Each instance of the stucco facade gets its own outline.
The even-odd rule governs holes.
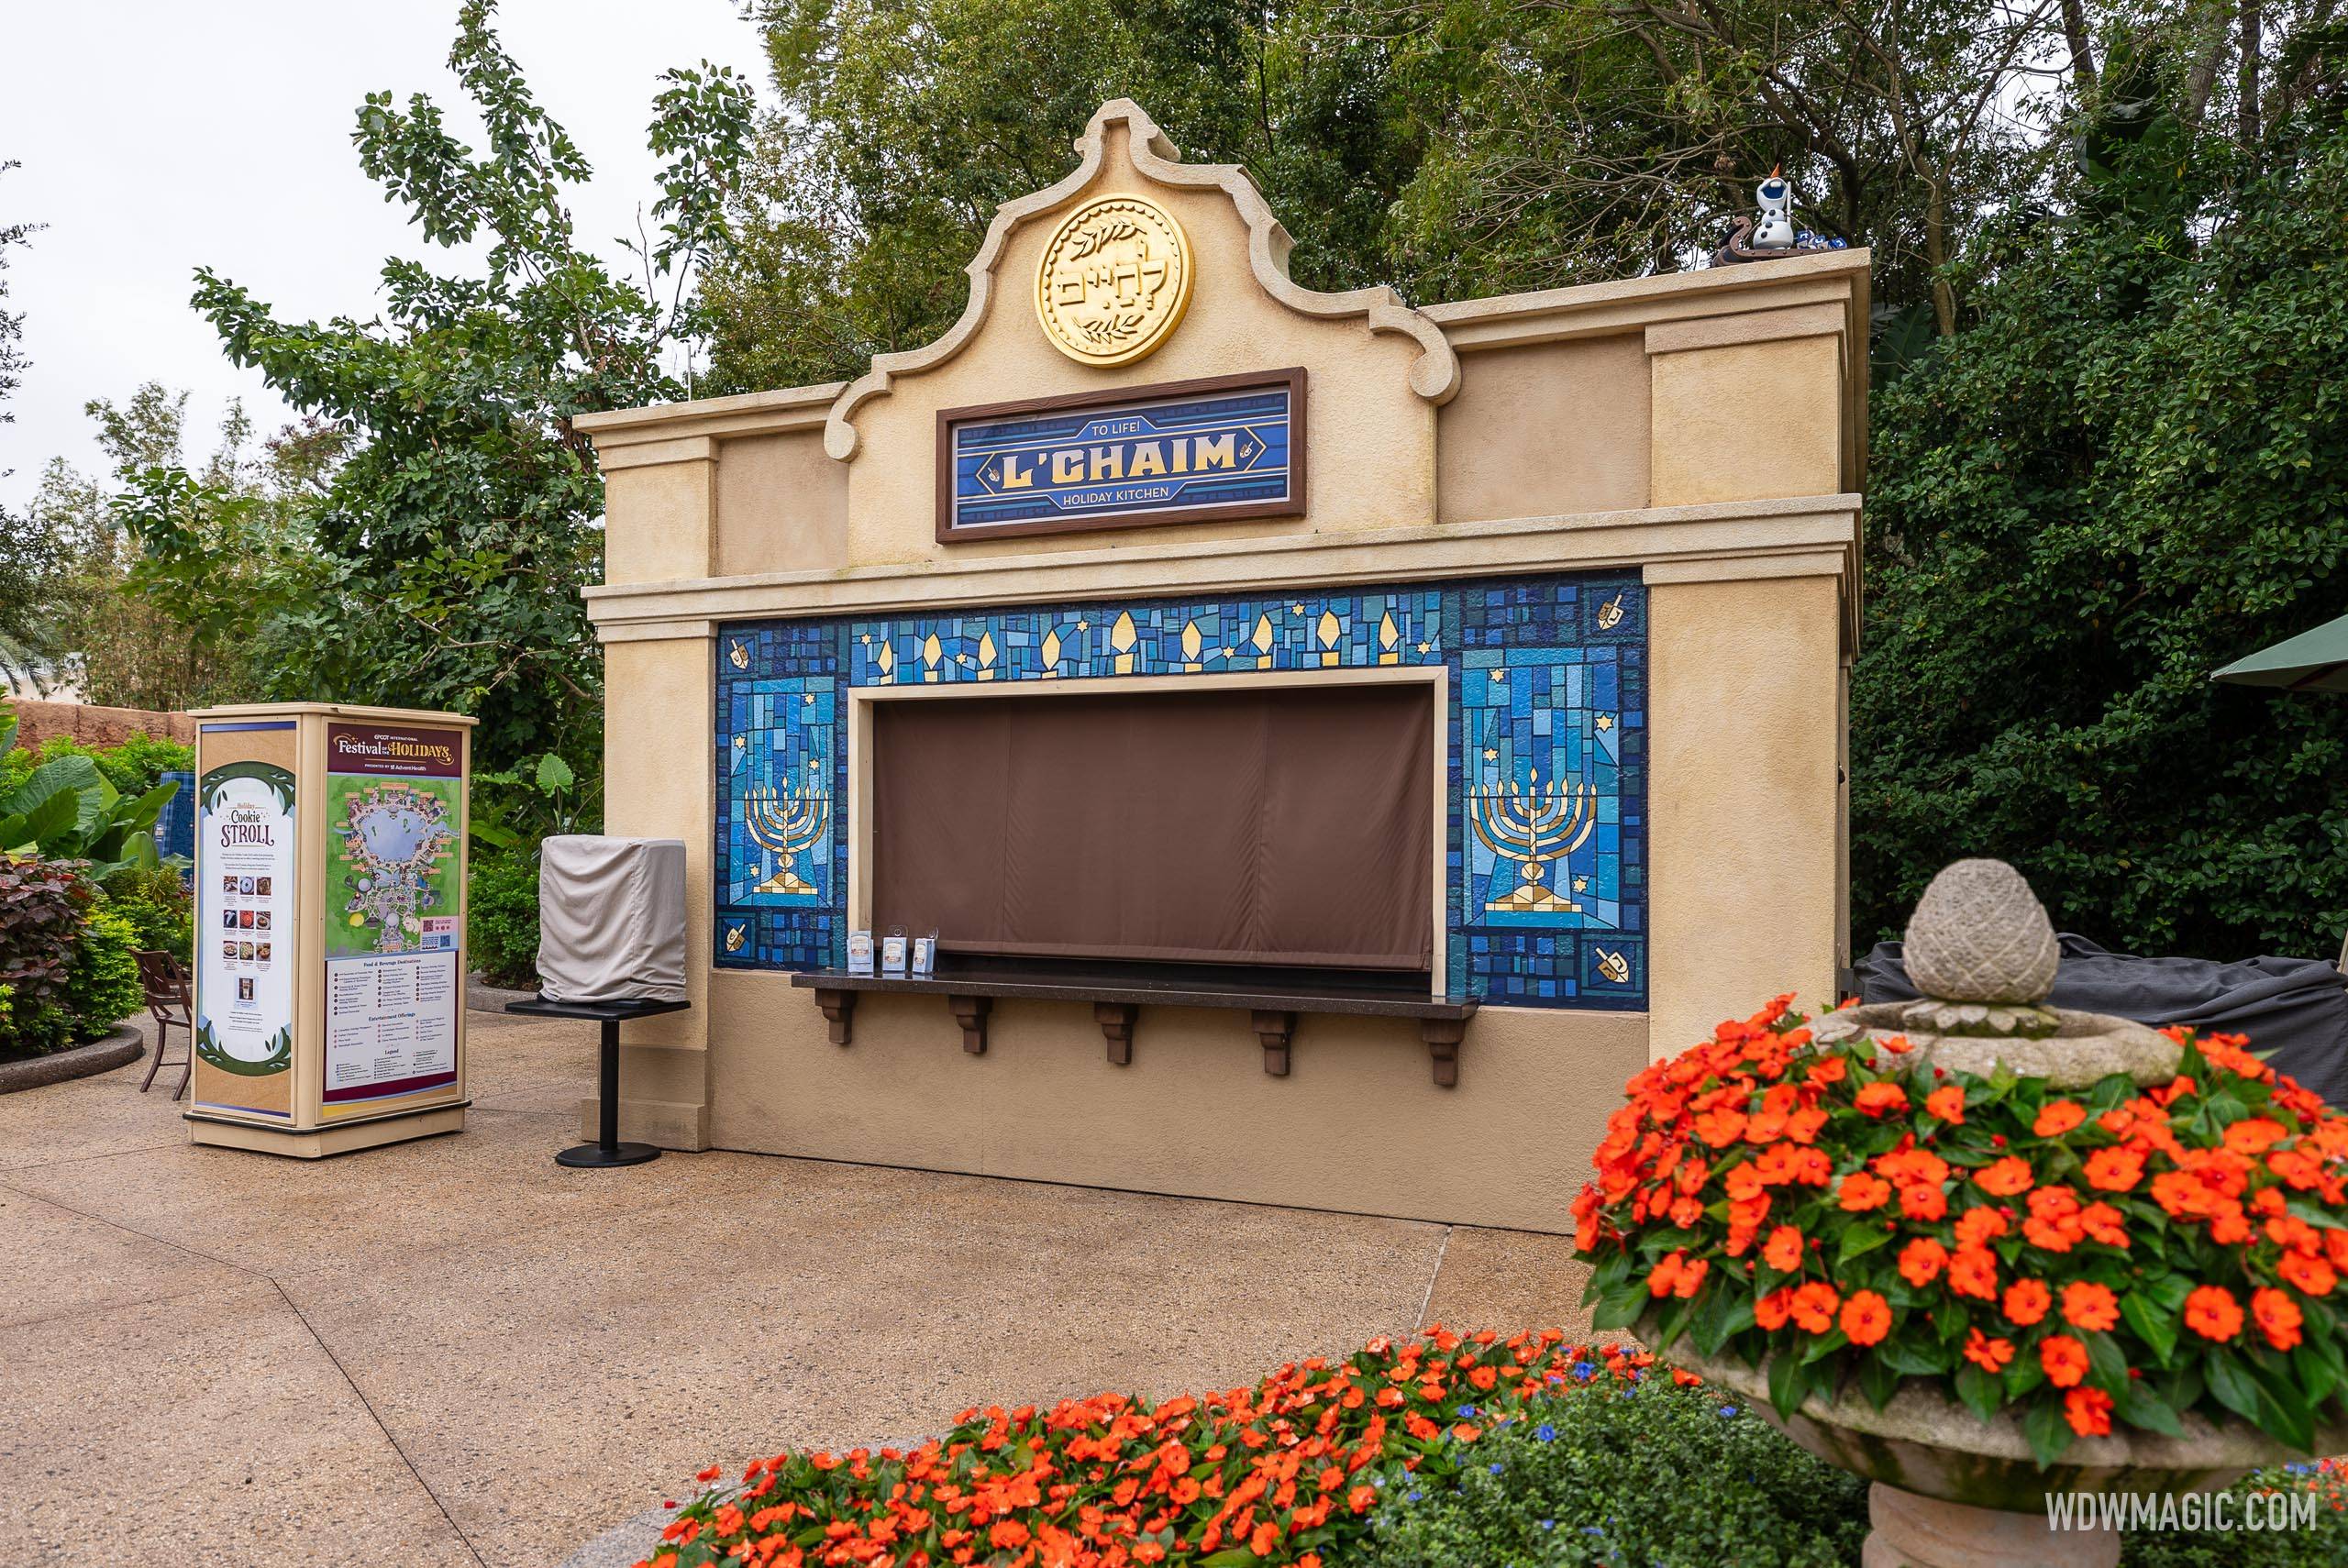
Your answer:
[[[588,596],[608,657],[607,829],[686,841],[692,1010],[628,1027],[622,1133],[679,1148],[727,1147],[1540,1230],[1566,1229],[1566,1207],[1624,1077],[1779,990],[1828,999],[1845,959],[1844,679],[1854,633],[1866,392],[1866,254],[1852,252],[1411,309],[1383,289],[1316,295],[1286,279],[1286,237],[1243,171],[1184,164],[1140,109],[1120,100],[1094,116],[1068,180],[1005,207],[975,260],[968,313],[938,344],[881,359],[856,381],[587,416],[607,478],[607,580]],[[1474,767],[1477,714],[1508,715],[1472,617],[1501,624],[1505,584],[1526,584],[1556,625],[1537,670],[1603,709],[1604,758],[1624,793],[1610,824],[1612,937],[1535,988],[1506,984],[1475,894],[1453,898],[1449,983],[1483,999],[1459,1048],[1456,1087],[1431,1083],[1425,1046],[1407,1019],[1301,1018],[1290,1076],[1268,1076],[1244,1010],[1146,1008],[1129,1064],[1108,1062],[1091,1010],[1063,1001],[999,1001],[985,1055],[965,1054],[936,997],[868,997],[846,1048],[782,966],[745,962],[848,921],[870,923],[848,874],[824,910],[765,911],[725,879],[730,786],[717,736],[740,737],[783,690],[843,707],[814,759],[838,778],[840,873],[855,867],[858,706],[910,675],[869,663],[872,650],[939,626],[1008,644],[1095,606],[1191,635],[1152,677],[1237,679],[1246,652],[1194,635],[1275,600],[1404,626],[1321,645],[1306,670],[1285,644],[1257,662],[1292,680],[1358,661],[1434,680],[1453,728],[1455,838],[1460,754]],[[941,542],[937,522],[941,411],[1295,368],[1304,372],[1309,502],[1299,515]],[[1148,358],[1105,370],[1071,359],[1041,331],[1028,290],[1058,217],[1081,202],[1140,194],[1180,221],[1195,261],[1187,315]],[[1610,990],[1589,967],[1594,954],[1635,972]],[[802,676],[792,627],[828,650]],[[929,678],[989,679],[947,661]]]

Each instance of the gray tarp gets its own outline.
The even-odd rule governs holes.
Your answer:
[[[2200,1031],[2245,1034],[2254,1052],[2339,1110],[2348,1110],[2348,977],[2327,960],[2263,956],[2228,963],[2177,957],[2144,957],[2109,952],[2084,936],[2059,933],[2061,962],[2049,1002],[2061,1008],[2115,1015],[2155,1026],[2184,1023]],[[1887,942],[1877,946],[1855,966],[1861,1000],[1869,1003],[1912,999],[1918,996],[1902,966],[1901,943]]]

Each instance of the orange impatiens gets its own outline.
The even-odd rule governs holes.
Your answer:
[[[1887,1081],[1866,1084],[1855,1097],[1855,1107],[1864,1114],[1878,1117],[1907,1110],[1909,1098],[1898,1084]]]
[[[1994,1299],[1998,1297],[1996,1255],[1981,1246],[1966,1246],[1960,1249],[1951,1257],[1948,1271],[1949,1289],[1954,1293],[1987,1300]]]
[[[2175,1074],[2142,1085],[2118,1074],[2090,1084],[1946,1071],[1905,1041],[1849,1032],[1822,1045],[1783,997],[1750,1019],[1721,1024],[1711,1040],[1636,1074],[1595,1155],[1595,1176],[1574,1204],[1578,1246],[1595,1264],[1588,1290],[1601,1330],[1636,1325],[1659,1351],[1687,1338],[1700,1353],[1776,1366],[1771,1399],[1788,1413],[1811,1393],[1852,1386],[1879,1404],[1907,1382],[1924,1380],[1988,1418],[2011,1406],[2044,1463],[2074,1439],[2127,1426],[2170,1431],[2184,1413],[2249,1422],[2305,1451],[2320,1422],[2348,1421],[2348,1121],[2251,1055],[2240,1038],[2171,1031],[2182,1058]]]
[[[2014,1351],[2011,1342],[2006,1339],[1986,1337],[1977,1327],[1966,1330],[1967,1339],[1963,1350],[1965,1358],[1991,1374],[2001,1373],[2013,1360]]]
[[[2191,1290],[2186,1300],[2184,1319],[2187,1327],[2206,1339],[2221,1342],[2231,1340],[2241,1332],[2244,1320],[2243,1309],[2233,1296],[2221,1286],[2204,1286]]]
[[[1890,1328],[1892,1318],[1887,1299],[1874,1291],[1862,1289],[1852,1294],[1844,1304],[1839,1319],[1840,1328],[1853,1344],[1871,1346],[1881,1342]]]
[[[2085,1162],[2084,1174],[2088,1186],[2103,1191],[2124,1192],[2134,1187],[2142,1178],[2146,1155],[2137,1149],[2116,1146],[2095,1151]]]
[[[2086,1120],[2086,1112],[2083,1107],[2069,1099],[2056,1099],[2046,1103],[2034,1118],[2032,1126],[2032,1132],[2040,1138],[2057,1137],[2077,1128]]]
[[[2040,1363],[2049,1382],[2057,1388],[2076,1387],[2083,1381],[2090,1366],[2090,1357],[2084,1342],[2067,1335],[2053,1334],[2039,1342]]]
[[[1899,1253],[1899,1265],[1900,1275],[1911,1286],[1920,1289],[1933,1283],[1946,1264],[1948,1254],[1942,1243],[1929,1236],[1919,1236],[1911,1240]]]
[[[1893,1194],[1889,1184],[1866,1172],[1859,1171],[1847,1176],[1840,1186],[1839,1205],[1845,1211],[1863,1212],[1880,1208]]]
[[[2283,1280],[2312,1297],[2329,1296],[2336,1285],[2337,1275],[2327,1259],[2298,1253],[2287,1253],[2277,1262],[2277,1272]]]
[[[2052,1304],[2052,1293],[2042,1280],[2018,1280],[2008,1286],[2002,1298],[2002,1309],[2006,1318],[2015,1325],[2026,1326],[2037,1323],[2045,1316]]]
[[[2304,1318],[2301,1309],[2287,1291],[2272,1287],[2262,1287],[2253,1293],[2252,1315],[2270,1345],[2279,1351],[2288,1351],[2299,1343]]]
[[[2110,1434],[2110,1418],[2114,1403],[2111,1396],[2099,1389],[2083,1386],[2071,1389],[2064,1397],[2064,1411],[2066,1419],[2074,1432],[2082,1436],[2098,1436]]]
[[[1976,1172],[1974,1179],[1983,1191],[1999,1197],[2012,1197],[2029,1189],[2033,1182],[2029,1163],[2019,1156],[2010,1155],[1990,1162]]]
[[[2062,1314],[2065,1321],[2076,1328],[2091,1331],[2110,1331],[2119,1322],[2119,1300],[2111,1287],[2094,1281],[2073,1281],[2065,1286],[2062,1298]]]
[[[1648,1293],[1655,1297],[1673,1296],[1684,1299],[1695,1295],[1710,1267],[1710,1264],[1700,1259],[1690,1263],[1683,1252],[1675,1252],[1662,1260],[1650,1274],[1647,1280]]]
[[[1502,1341],[1490,1331],[1464,1337],[1433,1326],[1418,1340],[1377,1339],[1352,1358],[1290,1363],[1257,1386],[1156,1404],[1112,1393],[1052,1407],[964,1410],[947,1436],[907,1450],[791,1451],[750,1462],[737,1482],[695,1496],[662,1530],[662,1544],[638,1568],[1127,1568],[1175,1562],[1333,1568],[1366,1542],[1383,1484],[1407,1475],[1414,1485],[1450,1485],[1472,1463],[1488,1422],[1520,1419],[1531,1401],[1568,1397],[1580,1389],[1630,1390],[1656,1368],[1654,1355],[1619,1346],[1573,1345],[1554,1330]],[[713,1466],[696,1477],[706,1486],[722,1474]],[[1674,1368],[1674,1382],[1698,1381]]]

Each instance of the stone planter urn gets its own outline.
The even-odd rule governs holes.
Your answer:
[[[1880,1412],[1855,1392],[1810,1397],[1789,1419],[1779,1419],[1769,1402],[1767,1371],[1725,1357],[1704,1357],[1682,1343],[1668,1352],[1670,1360],[1743,1396],[1755,1412],[1816,1457],[1872,1482],[1869,1503],[1872,1529],[1862,1553],[1862,1568],[2111,1568],[2121,1558],[2121,1534],[2111,1528],[2050,1529],[2043,1507],[2046,1493],[2187,1493],[2221,1490],[2254,1469],[2303,1458],[2245,1423],[2212,1424],[2197,1416],[2184,1417],[2181,1439],[2141,1431],[2075,1440],[2060,1462],[2042,1471],[2010,1410],[1985,1423],[1954,1398],[1904,1386]],[[2348,1430],[2332,1430],[2335,1445],[2348,1451]]]
[[[2116,1427],[2110,1435],[2077,1438],[2056,1463],[2042,1470],[2010,1406],[1986,1422],[1954,1397],[1911,1381],[1879,1411],[1854,1387],[1811,1396],[1782,1420],[1770,1404],[1767,1363],[1756,1369],[1730,1355],[1704,1356],[1684,1339],[1665,1352],[1668,1359],[1743,1396],[1754,1410],[1816,1457],[1873,1482],[1864,1568],[2112,1568],[2122,1548],[2117,1529],[2050,1529],[2043,1502],[2048,1493],[2184,1494],[2222,1489],[2253,1469],[2303,1458],[2248,1423],[2184,1415],[2181,1437]],[[2023,878],[2003,861],[1961,860],[1944,868],[1923,894],[1906,933],[1906,967],[1924,999],[1846,1009],[1812,1024],[1821,1043],[1903,1036],[1910,1047],[1898,1069],[1930,1088],[1934,1066],[1987,1077],[2001,1063],[2018,1076],[2043,1077],[2055,1090],[2083,1091],[2114,1072],[2152,1088],[2176,1077],[2183,1048],[2154,1030],[2126,1020],[2047,1008],[2058,950],[2050,921]],[[2318,1432],[2318,1452],[2348,1452],[2348,1427],[2335,1425]],[[1636,1326],[1649,1344],[1657,1339],[1653,1312]]]

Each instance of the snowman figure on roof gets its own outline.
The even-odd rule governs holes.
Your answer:
[[[1792,214],[1794,197],[1790,182],[1784,178],[1780,165],[1755,187],[1756,214],[1754,217],[1738,216],[1725,242],[1711,258],[1713,266],[1769,259],[1806,252],[1846,248],[1846,242],[1839,237],[1831,239],[1795,227]]]
[[[1797,237],[1792,219],[1792,192],[1789,182],[1783,178],[1780,166],[1756,186],[1755,196],[1758,208],[1758,221],[1748,243],[1755,249],[1789,249],[1796,247]]]

